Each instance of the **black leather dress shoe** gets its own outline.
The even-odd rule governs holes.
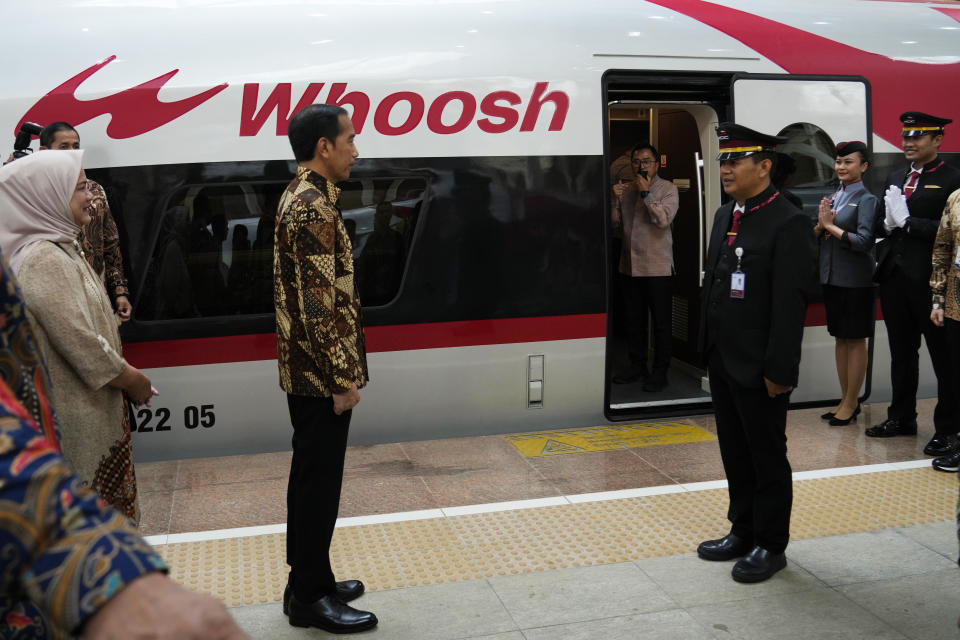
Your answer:
[[[731,533],[720,539],[704,541],[698,547],[697,552],[699,557],[706,560],[717,561],[724,561],[734,559],[742,556],[749,552],[752,546],[750,542],[740,538]]]
[[[643,387],[643,391],[648,392],[659,392],[664,390],[668,386],[668,382],[666,373],[653,373],[648,377],[646,378]]]
[[[883,422],[866,429],[865,434],[870,437],[892,437],[900,435],[916,435],[917,431],[917,425],[915,420],[907,421],[902,421],[895,419],[888,419]]]
[[[363,594],[365,590],[364,584],[359,580],[348,580],[336,582],[336,595],[338,599],[345,603],[355,600]],[[282,607],[284,615],[289,615],[289,603],[292,593],[292,589],[288,581],[284,590]]]
[[[330,595],[325,596],[310,604],[303,604],[298,601],[295,596],[291,595],[289,603],[289,625],[297,627],[315,627],[330,632],[340,634],[357,632],[372,628],[378,624],[378,618],[371,612],[358,610],[344,603],[334,596]]]
[[[735,564],[732,570],[732,576],[735,581],[745,583],[754,583],[767,580],[786,566],[786,559],[784,553],[774,554],[760,547],[756,546],[744,557]]]
[[[951,473],[957,473],[960,468],[960,449],[957,449],[948,455],[936,458],[932,462],[932,467],[936,470]]]
[[[952,434],[946,435],[935,434],[924,448],[923,453],[930,456],[945,456],[958,448],[958,441],[957,436]]]

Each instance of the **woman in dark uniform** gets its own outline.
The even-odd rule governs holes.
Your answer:
[[[838,143],[836,150],[835,169],[841,187],[832,197],[823,199],[820,204],[818,221],[815,231],[819,239],[819,270],[827,316],[827,330],[836,340],[836,363],[842,396],[839,406],[821,417],[834,426],[850,424],[861,411],[858,399],[867,368],[867,338],[872,335],[875,315],[875,298],[872,277],[875,265],[873,253],[875,221],[880,201],[864,188],[862,177],[868,166],[867,147],[862,141]]]

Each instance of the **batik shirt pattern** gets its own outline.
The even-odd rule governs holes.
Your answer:
[[[93,196],[90,222],[82,228],[78,238],[85,255],[94,270],[102,279],[111,300],[115,300],[119,296],[129,296],[128,282],[124,276],[122,258],[119,247],[119,232],[111,213],[104,189],[99,183],[88,181],[89,188]]]
[[[301,167],[280,199],[275,230],[274,263],[274,294],[276,313],[280,386],[289,394],[322,397],[345,392],[352,386],[363,387],[368,379],[368,374],[360,304],[354,276],[353,249],[337,203],[341,190],[316,172]]]
[[[134,526],[120,513],[112,509],[90,489],[81,488],[79,479],[72,475],[54,446],[32,421],[6,384],[0,382],[0,559],[0,632],[3,638],[58,638],[77,632],[84,622],[129,582],[145,573],[166,569],[165,563],[138,534]]]
[[[960,189],[950,195],[947,201],[935,241],[932,256],[932,272],[929,284],[932,294],[934,303],[939,303],[947,318],[960,322],[960,266],[956,266],[960,259],[960,198]]]

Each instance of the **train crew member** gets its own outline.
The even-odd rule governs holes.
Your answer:
[[[360,400],[358,389],[366,385],[368,375],[360,303],[355,282],[352,246],[337,203],[340,191],[336,184],[348,178],[358,155],[352,122],[343,108],[323,104],[305,107],[291,119],[288,135],[299,169],[279,202],[275,233],[274,274],[280,384],[286,393],[293,430],[293,455],[288,487],[287,562],[291,568],[284,596],[284,609],[292,626],[312,626],[339,633],[360,631],[377,625],[375,614],[358,610],[345,603],[362,595],[365,586],[358,579],[336,583],[328,555],[338,511],[347,438],[352,409]]]
[[[671,227],[679,205],[678,189],[673,183],[657,176],[661,156],[653,145],[645,143],[636,146],[630,153],[636,177],[632,184],[614,184],[615,201],[613,213],[614,223],[622,221],[623,237],[619,266],[627,313],[630,366],[613,378],[613,382],[623,384],[645,379],[643,390],[649,392],[659,392],[667,386],[667,373],[671,359],[673,246]],[[652,318],[654,355],[652,370],[647,370],[648,338],[648,312]]]
[[[89,489],[80,488],[80,479],[69,472],[60,453],[60,442],[51,405],[49,382],[17,284],[4,258],[0,255],[0,312],[5,320],[0,325],[0,358],[5,364],[0,382],[0,523],[0,548],[6,550],[0,580],[0,635],[4,638],[62,638],[71,633],[93,638],[131,638],[148,629],[156,637],[195,639],[218,638],[224,640],[246,638],[220,603],[209,596],[191,593],[165,577],[166,565],[123,515],[109,507]]]
[[[155,394],[148,377],[124,361],[116,319],[103,285],[80,251],[76,235],[89,218],[91,198],[81,164],[83,152],[70,150],[59,153],[38,153],[5,166],[0,173],[0,242],[21,285],[25,303],[55,389],[55,406],[61,421],[64,455],[74,472],[114,507],[136,521],[139,517],[127,396],[137,405],[147,402]]]
[[[732,199],[717,210],[708,248],[699,342],[708,362],[710,384],[723,465],[728,480],[730,533],[722,538],[700,543],[697,555],[706,560],[722,561],[742,557],[733,567],[732,577],[739,582],[764,581],[786,565],[784,552],[788,542],[792,495],[791,468],[787,458],[785,429],[789,394],[797,383],[807,300],[816,283],[816,241],[807,217],[784,198],[771,182],[776,146],[787,139],[765,135],[731,122],[718,126],[722,187]]]
[[[865,189],[862,177],[868,167],[868,147],[860,140],[839,143],[836,148],[835,171],[841,186],[832,197],[823,199],[820,204],[818,222],[814,229],[819,241],[819,271],[827,317],[827,330],[835,339],[835,356],[842,397],[838,407],[822,416],[833,426],[849,425],[860,412],[859,393],[865,379],[867,364],[867,338],[872,335],[875,315],[875,299],[873,277],[875,264],[873,254],[875,221],[879,207],[879,200]]]
[[[953,388],[947,391],[955,398],[960,397],[960,189],[949,195],[947,206],[942,217],[934,244],[930,285],[932,296],[931,322],[937,326],[945,328],[949,364],[952,368],[952,378]],[[960,468],[960,447],[949,454],[934,459],[932,465],[937,470],[955,472]]]
[[[953,120],[915,112],[901,114],[904,155],[911,165],[890,174],[884,199],[885,215],[876,225],[876,235],[885,239],[877,245],[877,280],[880,286],[881,307],[887,329],[891,361],[892,398],[885,421],[866,430],[866,436],[887,437],[916,434],[916,396],[919,377],[918,354],[922,334],[926,343],[938,385],[938,399],[934,414],[935,434],[923,449],[926,455],[941,456],[951,452],[957,445],[956,435],[960,427],[960,410],[951,392],[951,371],[944,328],[935,326],[930,320],[930,303],[928,285],[931,275],[931,259],[934,241],[947,197],[960,186],[960,171],[946,164],[938,155],[946,124]]]
[[[90,214],[91,221],[81,229],[78,239],[88,260],[96,273],[100,275],[118,316],[122,322],[129,321],[132,312],[127,281],[124,275],[122,257],[119,246],[119,233],[111,212],[103,187],[97,182],[88,179],[88,187],[94,197]],[[48,124],[40,134],[40,150],[50,149],[59,150],[80,149],[80,140],[77,131],[69,124],[61,121]]]

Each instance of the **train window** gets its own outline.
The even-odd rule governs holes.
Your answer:
[[[287,181],[184,186],[172,195],[160,224],[136,315],[142,321],[268,313],[273,313],[273,253],[275,212]],[[398,293],[425,187],[423,179],[353,179],[343,185],[340,204],[344,221],[352,241],[360,295],[364,306],[387,305]]]
[[[787,142],[778,147],[780,152],[789,156],[792,161],[792,168],[789,162],[781,164],[780,170],[793,169],[788,175],[777,175],[775,181],[778,187],[786,189],[802,201],[804,212],[816,219],[820,199],[830,194],[835,183],[834,165],[835,145],[827,133],[817,126],[809,123],[795,123],[784,128],[778,135],[788,138]]]

